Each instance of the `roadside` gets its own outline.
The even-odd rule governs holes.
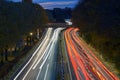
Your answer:
[[[84,46],[88,47],[93,53],[94,51],[94,53],[99,60],[106,66],[109,70],[120,78],[120,74],[119,73],[115,67],[114,63],[107,62],[104,58],[104,56],[100,55],[100,53],[94,48],[89,44],[87,44],[83,38],[79,36],[79,38],[83,43],[85,45],[82,45],[89,54],[89,52]]]
[[[24,53],[24,51],[20,53],[22,53],[21,57],[19,57],[18,61],[15,61],[15,63],[7,75],[3,78],[1,79],[6,80],[11,80],[21,69],[26,63],[32,55],[33,53],[39,45],[41,42],[43,38],[44,32],[41,37],[38,42],[37,42],[26,50]]]

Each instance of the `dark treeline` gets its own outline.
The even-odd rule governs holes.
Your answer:
[[[65,22],[65,19],[70,19],[71,17],[71,15],[72,9],[67,7],[63,9],[59,8],[55,8],[52,10],[48,10],[47,8],[46,12],[48,16],[50,22]]]
[[[34,32],[39,28],[41,32],[42,28],[43,30],[43,25],[48,22],[48,19],[46,15],[45,11],[40,5],[29,3],[18,3],[8,2],[4,0],[0,0],[0,69],[1,67],[0,71],[1,71],[0,73],[0,77],[3,77],[4,73],[5,75],[8,69],[9,70],[8,68],[10,68],[9,63],[11,60],[12,59],[8,57],[11,56],[12,56],[13,60],[16,60],[17,62],[16,57],[17,59],[20,54],[16,55],[17,54],[13,55],[14,54],[10,52],[12,51],[13,52],[19,49],[18,48],[18,47],[24,49],[25,45],[25,40],[29,40],[28,36],[29,37],[30,36],[29,33],[32,32],[34,33],[33,34],[37,34],[35,33]],[[2,72],[1,68],[3,66],[4,68],[4,64],[8,64],[5,71],[4,69]]]
[[[17,40],[18,40],[24,35],[29,33],[29,32],[34,30],[38,28],[42,28],[42,25],[46,23],[47,22],[47,18],[45,14],[45,12],[42,7],[36,4],[22,3],[5,2],[3,2],[5,1],[1,2],[0,3],[0,39],[1,37],[0,42],[1,45],[0,46],[1,47],[3,48],[6,44],[10,44],[13,45],[13,43]]]
[[[103,56],[106,60],[112,63],[116,63],[115,64],[120,73],[120,0],[83,0],[79,2],[79,3],[75,8],[73,12],[73,19],[74,25],[78,26],[80,29],[81,34],[80,34],[84,39],[98,50]]]

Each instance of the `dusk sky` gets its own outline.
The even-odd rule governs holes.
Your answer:
[[[77,5],[78,0],[33,0],[34,3],[37,3],[41,5],[46,9],[59,8],[72,7],[72,8],[75,7],[76,3]],[[8,1],[20,2],[23,0],[10,0]]]

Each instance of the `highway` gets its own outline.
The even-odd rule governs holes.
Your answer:
[[[62,30],[62,39],[61,37],[61,39],[64,47],[60,47],[63,48],[64,48],[62,52],[63,52],[61,58],[62,67],[59,67],[61,71],[62,76],[65,76],[64,75],[64,71],[62,70],[68,70],[65,74],[67,74],[69,73],[68,79],[71,80],[120,80],[108,69],[107,68],[96,56],[83,42],[79,37],[78,33],[77,33],[79,29],[77,28],[67,28],[67,29],[63,31],[64,28],[48,28],[41,43],[33,53],[32,55],[22,68],[15,76],[12,80],[56,80],[57,72],[58,65],[57,58],[58,53],[60,53],[58,49],[59,44],[58,41],[61,32]],[[64,69],[65,67],[64,68],[66,62],[66,69]],[[60,80],[64,80],[64,77],[62,77],[62,79]],[[64,52],[65,49],[65,54]]]
[[[64,34],[66,46],[67,47],[67,51],[69,59],[69,60],[71,64],[70,66],[72,71],[73,71],[72,75],[75,75],[75,78],[71,78],[74,80],[119,80],[110,70],[106,68],[103,64],[90,49],[82,42],[77,34],[77,31],[80,29],[76,28],[70,28],[66,30],[65,30]]]
[[[58,28],[54,29],[52,28],[48,28],[48,29],[43,40],[36,50],[33,54],[32,56],[24,66],[14,78],[14,80],[55,80],[56,72],[56,56],[58,52],[57,53],[58,43],[58,38],[61,31],[62,30],[64,29],[62,28]]]

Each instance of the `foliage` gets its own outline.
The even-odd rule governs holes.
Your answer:
[[[118,0],[82,0],[75,8],[73,12],[73,19],[74,25],[79,26],[81,33],[84,37],[88,43],[92,44],[97,50],[99,50],[106,60],[108,60],[108,61],[116,64],[116,68],[119,64],[120,65],[120,33],[120,1]],[[119,71],[120,73],[120,69],[119,67]]]
[[[29,3],[18,3],[8,2],[5,0],[0,0],[0,78],[6,75],[11,68],[15,65],[15,63],[21,59],[21,57],[25,55],[25,53],[27,53],[30,48],[30,46],[25,46],[27,45],[23,44],[26,38],[28,38],[30,39],[28,43],[32,45],[32,43],[36,42],[34,38],[34,41],[33,39],[36,35],[31,37],[29,34],[31,32],[33,32],[33,34],[37,34],[36,33],[35,31],[39,28],[41,32],[43,29],[43,25],[47,23],[48,21],[48,19],[46,15],[45,11],[40,5]],[[23,45],[17,49],[18,48],[17,45]],[[11,57],[13,57],[13,60],[8,59]],[[14,50],[11,49],[15,48],[14,49]]]
[[[71,17],[71,12],[72,12],[71,8],[66,7],[66,8],[63,9],[59,8],[55,8],[52,10],[48,10],[47,8],[46,12],[48,16],[50,22],[65,22],[65,19],[70,19]]]
[[[0,45],[1,43],[0,47],[4,48],[7,44],[8,46],[15,45],[17,41],[21,39],[23,35],[27,34],[31,31],[33,31],[38,28],[42,28],[42,25],[46,23],[48,21],[46,15],[46,14],[43,8],[40,6],[36,4],[24,3],[17,3],[9,2],[1,1],[0,4]]]

